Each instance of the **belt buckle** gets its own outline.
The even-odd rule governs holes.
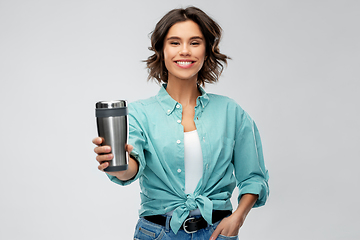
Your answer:
[[[184,230],[187,234],[191,234],[196,232],[199,230],[191,231],[186,230],[186,222],[192,220],[196,218],[192,217],[187,219],[186,219],[183,224],[183,228]]]

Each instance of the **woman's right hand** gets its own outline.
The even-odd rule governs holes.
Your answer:
[[[100,145],[103,143],[103,139],[99,137],[96,138],[94,138],[92,142],[96,145],[98,146],[94,148],[94,152],[99,155],[97,155],[96,160],[97,160],[99,164],[98,168],[101,172],[102,171],[109,166],[109,161],[113,159],[114,155],[111,152],[111,147],[106,145],[104,146]],[[136,174],[138,170],[138,165],[137,161],[136,161],[130,157],[129,158],[128,169],[123,171],[113,172],[107,172],[107,174],[114,176],[115,176],[119,179],[125,181],[134,177]],[[133,146],[129,144],[125,145],[125,149],[128,153],[130,156],[131,151],[133,150]]]
[[[111,147],[109,146],[101,146],[102,142],[103,144],[103,139],[100,137],[95,137],[92,142],[96,145],[98,146],[94,148],[94,152],[99,155],[97,155],[96,159],[99,163],[98,169],[102,171],[109,166],[109,162],[108,161],[112,160],[114,156],[111,152]]]

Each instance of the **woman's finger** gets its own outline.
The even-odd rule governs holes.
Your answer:
[[[109,163],[107,162],[105,162],[101,164],[98,166],[98,169],[101,171],[105,171],[103,170],[109,166]]]
[[[108,161],[112,160],[114,156],[112,155],[114,154],[105,154],[103,155],[98,155],[96,158],[96,159],[101,165],[104,161]]]
[[[98,137],[97,137],[92,140],[93,144],[100,146],[102,144],[103,140],[102,138]]]
[[[94,148],[94,152],[98,154],[110,153],[111,151],[111,147],[109,146],[99,146],[101,147],[96,147]]]
[[[126,147],[126,151],[129,153],[131,153],[133,149],[133,146],[129,144],[127,144]]]

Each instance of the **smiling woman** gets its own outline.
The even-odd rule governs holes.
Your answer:
[[[208,83],[216,82],[226,64],[229,57],[221,53],[218,46],[221,38],[222,29],[217,23],[202,11],[199,9],[194,7],[190,7],[185,9],[175,9],[166,14],[157,24],[151,36],[151,45],[150,50],[154,51],[154,54],[145,61],[149,70],[149,79],[155,79],[160,82],[167,82],[168,76],[168,70],[165,65],[164,60],[164,46],[167,42],[169,35],[170,28],[177,23],[192,22],[197,24],[191,24],[198,33],[200,35],[194,35],[193,45],[199,44],[197,40],[201,40],[203,45],[205,45],[205,51],[204,68],[201,68],[198,74],[198,83],[201,85]],[[181,45],[179,41],[172,41],[176,44]],[[172,39],[176,40],[180,39]]]
[[[195,85],[197,81],[197,75],[203,65],[205,57],[205,44],[202,33],[198,25],[194,22],[190,20],[177,23],[170,28],[164,44],[164,60],[165,66],[168,72],[168,82],[175,80],[174,78],[192,81]]]
[[[129,144],[126,148],[130,155],[128,170],[117,172],[107,172],[110,180],[120,185],[127,185],[139,179],[141,190],[141,201],[140,218],[136,227],[134,239],[179,239],[183,240],[198,239],[238,239],[238,232],[251,208],[264,205],[268,195],[268,174],[264,164],[261,141],[256,125],[246,112],[233,100],[223,96],[212,94],[207,94],[201,86],[218,80],[228,57],[220,52],[218,46],[221,35],[221,29],[214,21],[198,8],[191,7],[184,9],[176,9],[171,11],[162,18],[156,26],[151,38],[151,49],[155,53],[146,60],[149,71],[149,79],[153,78],[163,84],[158,94],[151,98],[134,102],[129,105]],[[109,146],[101,146],[102,138],[96,138],[92,141],[99,146],[95,148],[100,170],[104,170],[108,165],[107,161],[113,157]],[[230,198],[237,182],[239,190],[239,205],[233,213]]]

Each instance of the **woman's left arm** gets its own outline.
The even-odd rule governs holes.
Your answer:
[[[262,146],[259,133],[255,123],[246,112],[240,110],[238,119],[241,119],[238,124],[239,127],[235,136],[235,142],[232,162],[234,166],[234,170],[235,176],[239,190],[238,205],[237,209],[228,217],[222,220],[215,230],[210,239],[212,240],[217,238],[219,234],[227,236],[237,236],[240,228],[243,224],[247,215],[252,207],[258,207],[264,205],[269,194],[268,181],[268,172],[265,166],[263,156]]]
[[[213,233],[210,239],[211,240],[215,240],[218,236],[220,234],[226,236],[237,236],[240,228],[243,224],[247,215],[251,209],[254,205],[258,198],[258,195],[252,194],[245,194],[243,195],[242,195],[238,205],[238,208],[233,213],[233,214],[228,217],[223,219],[217,227]]]

